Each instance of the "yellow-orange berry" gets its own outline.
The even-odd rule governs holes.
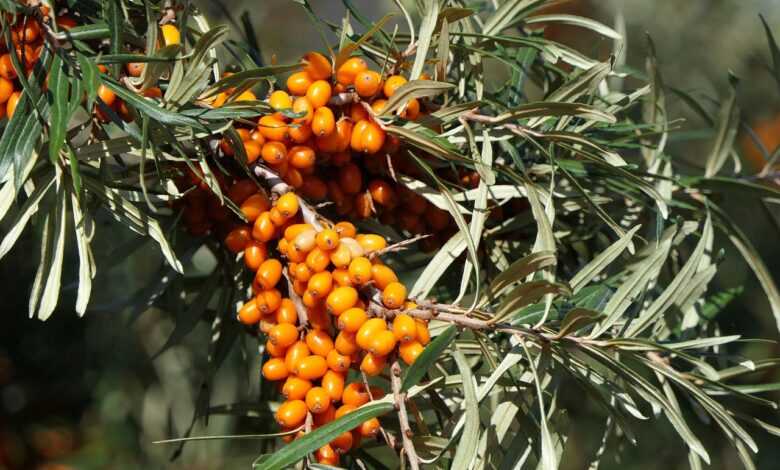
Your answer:
[[[295,427],[302,424],[307,414],[307,407],[304,401],[300,400],[291,400],[282,404],[278,409],[276,413],[276,420],[281,426],[288,427]]]
[[[335,230],[331,229],[324,229],[317,234],[316,239],[316,243],[319,248],[324,251],[328,251],[333,249],[337,247],[339,243],[339,235]]]
[[[315,299],[323,299],[331,292],[333,285],[333,281],[331,273],[327,271],[323,271],[312,275],[310,280],[308,281],[307,290]]]
[[[314,80],[323,80],[329,78],[332,73],[332,68],[330,60],[323,55],[313,51],[305,54],[303,58],[306,64],[305,70]]]
[[[351,355],[355,353],[359,350],[359,346],[356,341],[356,334],[347,332],[342,330],[337,336],[334,344],[337,351],[342,354],[347,355]]]
[[[338,318],[337,327],[341,330],[352,333],[356,333],[360,328],[368,319],[367,314],[364,309],[355,307],[353,307],[341,313]]]
[[[356,91],[361,97],[365,98],[373,96],[379,91],[382,85],[382,80],[381,76],[378,72],[370,70],[364,70],[355,75],[353,83]]]
[[[249,240],[244,250],[244,261],[247,268],[253,271],[257,271],[262,263],[268,258],[268,250],[266,244],[262,242],[254,240]]]
[[[296,371],[298,376],[304,379],[313,380],[321,378],[328,370],[326,359],[324,357],[317,355],[311,355],[302,359],[298,362]]]
[[[280,142],[284,141],[288,134],[288,125],[281,119],[272,115],[267,115],[261,117],[258,121],[258,132],[267,140]]]
[[[262,374],[267,380],[276,381],[284,379],[288,377],[289,373],[284,360],[280,358],[271,358],[264,363],[262,369]]]
[[[372,262],[367,258],[362,256],[353,258],[348,267],[351,281],[355,284],[361,285],[366,283],[372,279]]]
[[[344,268],[348,266],[352,259],[351,251],[347,245],[343,244],[339,244],[337,248],[331,252],[330,256],[330,260],[336,268]]]
[[[321,385],[328,393],[332,401],[337,401],[341,400],[345,384],[344,374],[330,369],[322,378]]]
[[[336,128],[336,124],[335,117],[332,110],[328,106],[323,106],[316,109],[311,125],[312,130],[315,136],[320,137],[325,137],[333,134]]]
[[[378,333],[387,329],[387,324],[385,320],[381,318],[371,318],[364,322],[360,327],[356,335],[356,342],[362,349],[367,350],[370,348],[372,340]]]
[[[374,264],[371,268],[371,278],[374,283],[380,290],[384,290],[390,283],[399,281],[394,271],[390,268],[385,265],[379,264]]]
[[[355,226],[351,223],[346,221],[342,221],[337,223],[334,227],[340,237],[345,238],[354,238],[357,234],[357,230]]]
[[[244,250],[251,240],[251,233],[247,227],[239,227],[229,232],[225,239],[225,246],[233,253],[238,253]]]
[[[384,84],[383,91],[386,97],[389,98],[393,96],[398,88],[407,83],[407,79],[402,76],[398,75],[393,75],[395,76],[388,77]]]
[[[395,317],[392,325],[393,333],[399,342],[407,342],[416,339],[417,335],[417,329],[415,319],[406,314],[400,314]]]
[[[329,83],[323,80],[317,80],[310,86],[306,92],[306,97],[315,109],[325,106],[331,98],[332,89]]]
[[[241,204],[240,209],[245,218],[250,222],[254,222],[261,213],[267,211],[270,207],[270,203],[267,197],[261,193],[255,193],[245,199]]]
[[[282,90],[276,90],[269,96],[268,103],[272,109],[279,111],[280,110],[292,108],[293,102],[289,94]]]
[[[337,287],[331,291],[326,300],[327,307],[330,313],[334,315],[338,315],[355,305],[358,299],[358,293],[353,287]]]
[[[319,330],[312,330],[307,333],[305,340],[308,347],[311,353],[324,357],[326,357],[330,351],[332,351],[334,347],[334,343],[333,341],[327,332]]]
[[[294,375],[290,375],[286,380],[282,388],[282,395],[286,397],[289,400],[303,400],[309,389],[311,389],[312,385],[310,381]]]
[[[297,197],[293,192],[288,192],[281,196],[276,202],[275,206],[281,213],[285,217],[289,218],[294,216],[298,212],[299,208],[299,202]]]
[[[391,352],[396,347],[397,340],[393,332],[388,330],[378,331],[369,343],[369,350],[374,354],[380,356],[385,356]]]
[[[321,272],[325,270],[330,263],[330,257],[328,252],[322,250],[315,246],[308,254],[306,257],[306,263],[309,268],[314,272]]]
[[[318,463],[323,465],[336,466],[339,464],[340,459],[339,454],[335,452],[335,451],[330,444],[326,444],[318,449],[315,454]]]
[[[330,369],[337,372],[345,372],[349,369],[351,362],[350,356],[343,355],[334,349],[333,349],[326,355],[326,361]]]
[[[277,346],[284,347],[289,347],[297,341],[298,337],[298,333],[297,328],[293,325],[284,323],[286,324],[278,324],[271,328],[270,332],[268,334],[270,341]]]
[[[338,419],[353,411],[358,408],[356,406],[347,404],[344,404],[338,408],[335,413],[335,419]]]
[[[336,153],[343,152],[349,148],[353,126],[350,120],[344,119],[339,119],[335,124],[334,131],[325,135],[321,135],[315,131],[317,148],[322,152],[329,153]]]
[[[178,28],[172,24],[169,23],[161,26],[161,30],[165,46],[178,45],[181,41],[181,34]]]
[[[369,376],[376,376],[380,374],[384,368],[386,363],[386,356],[379,356],[369,352],[367,352],[360,364],[360,370]]]
[[[385,238],[379,235],[373,234],[361,234],[356,237],[356,240],[361,247],[367,252],[379,251],[383,249],[387,246],[387,242]]]
[[[308,169],[314,167],[316,160],[316,155],[313,149],[307,146],[294,146],[288,152],[288,160],[293,167],[300,169]]]
[[[406,299],[406,287],[399,282],[391,282],[382,292],[382,303],[389,309],[397,309],[402,307]]]
[[[286,351],[284,359],[288,371],[292,371],[296,370],[298,363],[304,358],[310,356],[310,351],[305,342],[300,340],[289,346]]]
[[[287,348],[275,345],[268,339],[265,344],[265,351],[272,357],[284,357]],[[261,330],[265,333],[271,329],[273,325],[261,319]],[[266,327],[262,325],[270,325],[270,327]]]
[[[258,309],[265,315],[276,312],[281,305],[282,299],[281,292],[277,289],[268,289],[258,293],[255,299]]]
[[[294,278],[298,281],[304,282],[308,282],[313,274],[305,263],[297,263],[294,269],[291,269],[290,271]]]
[[[380,424],[378,418],[372,418],[362,423],[359,427],[358,431],[362,437],[370,438],[375,436],[379,432]]]
[[[260,214],[255,221],[252,230],[252,237],[257,240],[264,242],[268,242],[273,238],[276,231],[276,227],[273,222],[269,211],[265,211]]]
[[[254,298],[245,303],[239,310],[238,317],[240,321],[244,324],[248,325],[252,325],[257,324],[260,320],[262,316],[261,312],[258,308]]]
[[[427,323],[423,320],[419,319],[416,319],[417,333],[417,338],[419,342],[423,345],[427,345],[430,341],[431,338]]]
[[[296,96],[303,96],[314,81],[307,71],[302,71],[291,74],[286,81],[286,85],[289,92],[290,93]]]
[[[411,365],[422,352],[424,348],[422,344],[416,340],[405,342],[399,345],[399,355],[404,362],[408,365]]]
[[[369,402],[371,398],[367,389],[362,383],[357,382],[353,382],[344,387],[342,398],[342,403],[358,407]]]
[[[257,270],[256,279],[259,285],[264,289],[271,289],[279,282],[282,272],[282,266],[278,259],[271,258],[263,262]]]
[[[329,393],[323,387],[313,387],[306,393],[305,401],[308,408],[312,413],[317,414],[324,412],[330,407],[331,401]]]
[[[335,438],[329,443],[331,447],[333,447],[336,452],[342,454],[349,452],[352,448],[354,442],[353,433],[349,431],[345,431]]]
[[[268,141],[261,148],[260,154],[264,161],[272,165],[276,165],[285,161],[287,157],[287,149],[284,143],[277,141]],[[257,146],[257,143],[252,142],[253,145]]]
[[[354,83],[356,75],[368,69],[368,64],[361,57],[351,57],[339,66],[336,75],[336,79],[341,85],[349,86]]]

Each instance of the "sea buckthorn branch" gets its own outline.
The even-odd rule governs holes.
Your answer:
[[[431,234],[420,234],[393,244],[387,246],[386,248],[372,252],[368,254],[369,259],[374,259],[389,253],[399,252],[409,248],[410,246],[419,241],[428,238],[432,236]]]
[[[278,195],[282,195],[295,190],[277,174],[271,170],[261,165],[257,164],[253,169],[256,176],[265,180],[269,187],[271,193]],[[301,197],[297,196],[303,220],[313,226],[318,232],[323,229],[320,219],[328,220],[323,217],[309,204]]]
[[[419,460],[412,440],[413,434],[410,425],[406,405],[406,393],[401,391],[401,366],[396,358],[391,365],[391,386],[394,398],[394,403],[397,411],[403,447],[403,451],[406,455],[407,459],[412,470],[419,470]]]

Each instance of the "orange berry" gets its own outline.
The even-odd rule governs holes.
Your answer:
[[[380,424],[379,420],[375,417],[364,422],[359,426],[358,431],[362,437],[370,438],[375,436],[379,432]]]
[[[294,216],[298,212],[299,208],[299,202],[297,196],[293,192],[288,192],[281,196],[276,202],[275,207],[280,211],[283,216],[288,218]]]
[[[307,333],[305,340],[308,347],[312,354],[315,354],[323,357],[323,358],[327,356],[329,352],[333,350],[334,346],[334,342],[333,341],[327,332],[318,330],[312,330]]]
[[[350,162],[351,160],[351,152],[347,151],[340,151],[331,156],[330,164],[336,167],[341,167]],[[347,142],[347,149],[349,146],[349,142]]]
[[[330,258],[328,252],[321,250],[315,246],[308,254],[306,257],[306,263],[309,268],[315,273],[324,271],[330,263]]]
[[[342,399],[342,396],[345,385],[344,386],[345,381],[344,374],[329,369],[323,377],[321,381],[321,385],[328,393],[332,401],[338,401]]]
[[[312,295],[310,291],[306,290],[302,296],[301,300],[304,305],[309,308],[315,308],[322,304],[322,299],[316,298]]]
[[[298,362],[296,371],[298,376],[304,379],[311,380],[315,380],[321,378],[328,370],[327,362],[324,357],[317,355],[311,355],[302,359]]]
[[[302,96],[306,94],[306,92],[313,82],[313,80],[307,71],[302,71],[291,74],[287,79],[286,83],[289,93],[296,96]]]
[[[276,90],[269,96],[268,103],[271,108],[277,111],[292,108],[293,104],[292,100],[290,96],[287,92],[280,90]]]
[[[261,117],[258,121],[258,127],[257,129],[265,139],[279,142],[284,141],[288,133],[288,125],[281,119],[272,115],[267,115]]]
[[[253,271],[257,271],[262,263],[268,258],[268,250],[265,243],[254,240],[249,240],[244,250],[244,260],[246,267]]]
[[[358,293],[353,287],[337,287],[331,291],[326,300],[327,307],[331,314],[338,315],[355,305],[358,299]]]
[[[371,268],[371,277],[374,283],[379,289],[384,290],[390,283],[399,281],[394,271],[390,268],[384,265],[380,264],[374,264]]]
[[[0,56],[0,76],[8,80],[13,80],[17,78],[17,74],[14,68],[12,60],[10,54],[7,53]]]
[[[389,98],[393,96],[398,88],[407,83],[407,79],[399,75],[395,75],[388,78],[385,82],[383,89],[383,91],[386,97]]]
[[[287,348],[275,345],[269,340],[267,340],[265,346],[265,351],[272,357],[284,357]],[[265,333],[271,329],[273,325],[261,319],[261,330]]]
[[[398,341],[405,342],[414,340],[417,336],[417,329],[415,319],[406,314],[400,314],[395,317],[392,324],[393,332]]]
[[[264,315],[272,313],[277,311],[281,305],[282,299],[280,291],[276,289],[268,289],[270,290],[265,290],[257,294],[256,299],[256,303],[259,309]]]
[[[358,408],[356,406],[347,404],[343,404],[343,405],[339,407],[336,411],[335,415],[335,419],[338,419],[353,411]]]
[[[282,266],[278,259],[271,258],[263,262],[257,270],[256,279],[259,285],[264,289],[270,289],[276,286],[281,277],[282,271]]]
[[[309,281],[312,275],[311,271],[305,263],[298,263],[295,268],[290,271],[297,281],[305,282]]]
[[[364,71],[357,73],[354,78],[354,87],[359,96],[366,98],[373,96],[379,91],[382,85],[382,80],[381,76],[378,72],[371,70],[364,70]]]
[[[327,194],[327,185],[319,178],[313,175],[307,177],[304,182],[304,184],[301,188],[301,193],[309,199],[316,201],[324,199]]]
[[[268,380],[272,381],[276,381],[288,378],[289,372],[284,360],[280,358],[271,358],[263,364],[262,371],[263,376]]]
[[[261,214],[270,209],[270,202],[265,194],[259,193],[255,193],[244,200],[241,204],[240,209],[245,218],[250,222],[254,222]]]
[[[287,149],[284,143],[276,141],[272,141],[270,142],[266,142],[262,147],[260,154],[262,156],[263,160],[270,164],[274,165],[279,164],[287,158]],[[256,147],[256,143],[252,142]]]
[[[349,222],[343,221],[337,223],[334,227],[340,237],[344,237],[353,238],[357,235],[357,230],[355,226]]]
[[[316,307],[309,308],[309,323],[313,328],[317,330],[330,331],[331,327],[331,321],[330,317],[325,310],[322,302],[315,306]]]
[[[290,375],[286,380],[282,388],[282,395],[289,400],[302,400],[305,398],[306,394],[312,387],[311,381],[292,375]]]
[[[235,102],[256,101],[257,99],[256,95],[253,92],[249,90],[245,90],[235,98]]]
[[[336,406],[332,405],[322,412],[313,416],[313,423],[315,427],[320,427],[334,420],[335,418]]]
[[[339,464],[340,459],[339,455],[329,444],[325,444],[316,451],[315,455],[317,462],[324,465],[335,466]]]
[[[367,389],[362,383],[356,382],[352,382],[344,388],[342,396],[342,403],[358,407],[369,402],[371,398]]]
[[[248,325],[252,325],[256,324],[261,320],[262,314],[257,306],[254,298],[245,303],[239,310],[238,314],[238,318],[243,324]]]
[[[256,193],[258,189],[256,184],[251,179],[244,179],[238,181],[232,185],[230,187],[227,194],[228,198],[236,204],[240,205],[248,198]]]
[[[347,194],[355,194],[360,192],[363,183],[362,178],[362,170],[355,163],[350,163],[342,167],[339,173],[339,183],[343,192]]]
[[[269,211],[263,211],[257,218],[254,223],[252,230],[252,237],[257,240],[267,242],[274,238],[276,227],[271,219],[271,215]]]
[[[337,82],[348,87],[354,83],[356,75],[368,69],[368,64],[361,57],[351,57],[339,66],[336,75]]]
[[[416,319],[417,330],[417,338],[419,342],[423,345],[427,345],[430,341],[431,338],[427,323],[423,320],[419,319]]]
[[[329,78],[332,73],[332,66],[330,60],[320,53],[314,52],[307,52],[303,58],[306,65],[304,70],[315,80],[323,80]]]
[[[352,449],[354,441],[353,435],[351,431],[346,431],[341,434],[332,440],[329,444],[338,453],[343,454],[348,452]]]
[[[417,99],[413,98],[407,102],[406,106],[400,114],[401,117],[408,120],[414,120],[419,117],[420,111],[420,104]]]
[[[387,102],[387,100],[381,99],[376,99],[371,103],[371,107],[374,113],[377,114],[381,114]]]
[[[309,230],[313,230],[312,224],[304,223],[298,224],[293,224],[289,226],[285,229],[283,233],[284,239],[291,242],[301,233]]]
[[[178,28],[172,24],[169,23],[161,26],[162,38],[165,46],[179,45],[181,41],[181,34]]]
[[[307,407],[304,401],[300,400],[291,400],[282,404],[278,409],[276,413],[276,420],[281,426],[288,427],[296,427],[302,424],[306,417],[307,411]]]
[[[386,356],[379,356],[369,352],[367,352],[360,364],[360,370],[369,376],[376,376],[380,374],[384,368],[386,363]]]
[[[372,198],[375,203],[390,209],[396,207],[398,201],[396,193],[392,186],[386,181],[379,179],[374,179],[368,183],[368,190]]]
[[[316,143],[319,150],[326,153],[334,153],[343,152],[349,148],[350,144],[353,126],[349,120],[345,119],[340,119],[335,124],[334,132],[329,133],[325,135],[319,135],[315,130],[314,132],[317,136]]]
[[[369,350],[374,354],[380,356],[385,356],[391,352],[392,352],[396,345],[397,340],[393,332],[388,330],[378,331],[369,343]]]
[[[340,243],[336,249],[331,251],[331,261],[335,267],[340,268],[344,268],[348,266],[352,259],[352,254],[349,248],[346,244]],[[351,285],[351,281],[350,283],[346,285]]]
[[[132,63],[127,63],[125,67],[127,74],[132,77],[139,77],[142,75],[145,65],[144,63],[140,62],[136,62]]]
[[[111,106],[116,100],[116,96],[114,92],[105,85],[101,84],[98,89],[98,96],[107,106]]]
[[[324,412],[330,407],[331,401],[329,393],[323,387],[313,387],[306,393],[305,401],[308,408],[312,413],[317,414]]]
[[[337,286],[353,286],[347,269],[343,269],[339,268],[341,269],[336,269],[331,272],[332,276]],[[335,250],[339,252],[339,249]]]
[[[296,324],[298,319],[297,310],[294,303],[291,299],[287,298],[283,298],[276,312],[276,319],[277,323],[283,323]]]
[[[325,137],[331,135],[335,131],[336,127],[335,117],[332,110],[328,106],[323,106],[316,109],[311,125],[312,130],[315,136],[320,137]]]
[[[294,188],[297,189],[301,187],[303,183],[303,176],[300,170],[296,168],[289,168],[284,178],[284,181]]]
[[[334,348],[326,355],[326,361],[330,369],[334,371],[341,372],[345,372],[349,369],[351,362],[350,357],[339,353]]]
[[[333,286],[333,281],[331,273],[327,271],[323,271],[312,275],[307,286],[307,290],[315,299],[323,299],[329,294]]]
[[[313,229],[308,230],[298,234],[293,241],[293,246],[294,244],[296,250],[307,253],[311,251],[316,245],[316,236],[317,232]]]
[[[358,122],[362,120],[368,120],[369,116],[368,113],[362,104],[363,103],[353,103],[350,107],[350,118],[354,123]]]
[[[360,245],[366,252],[371,252],[381,250],[387,246],[387,242],[385,238],[379,235],[373,234],[361,234],[356,237],[356,240]]]
[[[301,123],[295,123],[288,127],[288,135],[291,141],[298,144],[303,144],[308,142],[311,138],[313,134],[310,125]]]
[[[304,96],[295,99],[292,106],[293,111],[297,114],[303,114],[303,116],[294,119],[293,122],[307,125],[311,123],[314,116],[314,108],[310,101]]]
[[[337,247],[339,243],[339,238],[338,234],[335,230],[331,229],[324,229],[318,233],[316,237],[316,241],[317,247],[324,251],[328,251],[333,249]]]
[[[290,149],[288,153],[288,158],[291,165],[296,168],[304,169],[311,168],[315,165],[316,159],[316,155],[313,149],[307,146],[295,146]]]
[[[332,90],[331,86],[327,81],[321,80],[317,80],[310,86],[306,92],[306,97],[315,109],[325,106],[331,98]]]
[[[228,233],[225,239],[225,246],[233,253],[238,253],[244,250],[251,240],[251,234],[247,227],[242,226],[235,229]]]
[[[298,338],[298,331],[295,326],[287,323],[278,324],[272,327],[268,335],[271,342],[275,345],[287,348],[296,342]]]
[[[367,350],[370,348],[372,340],[378,333],[387,329],[387,324],[385,320],[381,318],[371,318],[364,322],[360,327],[356,335],[356,342],[362,349]]]
[[[362,151],[369,154],[374,154],[380,151],[385,142],[386,136],[386,132],[379,127],[375,122],[371,122],[367,128],[366,128],[362,137]]]
[[[368,319],[367,315],[364,309],[354,307],[345,311],[339,315],[338,320],[337,327],[341,330],[351,333],[356,333],[360,328]]]
[[[346,355],[351,355],[355,353],[360,349],[356,341],[356,334],[347,332],[342,330],[337,336],[334,345],[336,350],[340,353]]]
[[[414,340],[412,341],[403,342],[399,346],[399,355],[404,362],[408,365],[411,365],[422,352],[424,348],[422,344],[418,341]]]
[[[391,282],[382,292],[382,303],[389,309],[397,309],[403,306],[406,296],[407,291],[405,286],[399,282]]]
[[[355,284],[362,285],[372,279],[372,263],[368,258],[360,256],[353,259],[352,260],[349,265],[349,272],[351,281]]]

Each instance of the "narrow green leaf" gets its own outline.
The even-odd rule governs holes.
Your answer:
[[[453,325],[448,327],[428,344],[411,366],[403,372],[401,391],[406,391],[418,384],[423,377],[434,365],[444,351],[458,334],[457,328]]]
[[[387,102],[382,109],[379,117],[388,116],[412,99],[436,96],[449,90],[456,88],[454,84],[429,80],[414,80],[406,83],[397,89],[393,95]]]
[[[413,63],[408,80],[412,81],[417,80],[420,76],[423,70],[438,18],[440,8],[438,0],[425,0],[424,5],[424,15],[420,26],[414,63]]]
[[[463,403],[465,407],[465,421],[462,434],[452,461],[451,468],[460,470],[470,468],[476,453],[479,437],[480,424],[478,404],[475,383],[471,368],[463,353],[456,350],[453,354],[454,358],[463,380],[463,390],[464,398]]]

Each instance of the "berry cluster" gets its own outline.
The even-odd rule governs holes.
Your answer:
[[[299,197],[290,192],[281,195],[272,206],[263,193],[239,194],[242,189],[250,186],[239,181],[230,188],[231,197],[243,198],[240,210],[253,225],[234,228],[225,239],[226,246],[233,252],[242,252],[245,265],[255,273],[252,297],[238,311],[238,319],[246,325],[256,326],[268,337],[265,348],[270,357],[263,363],[262,374],[269,381],[284,381],[280,391],[286,400],[277,410],[276,418],[284,430],[293,430],[303,425],[309,412],[313,415],[312,427],[320,426],[385,393],[378,388],[366,389],[362,380],[346,383],[351,368],[372,377],[382,373],[391,355],[396,354],[407,364],[412,364],[430,339],[426,322],[402,312],[417,307],[406,298],[407,291],[392,269],[382,263],[377,254],[387,247],[386,239],[376,234],[359,234],[352,223],[344,221],[325,227],[317,227],[302,221]],[[350,450],[361,438],[376,436],[380,423],[374,418],[362,424],[355,431],[344,433],[316,454],[322,463],[338,463],[338,454]],[[276,240],[276,249],[286,262],[270,256],[268,244]],[[286,269],[288,282],[282,282]]]

